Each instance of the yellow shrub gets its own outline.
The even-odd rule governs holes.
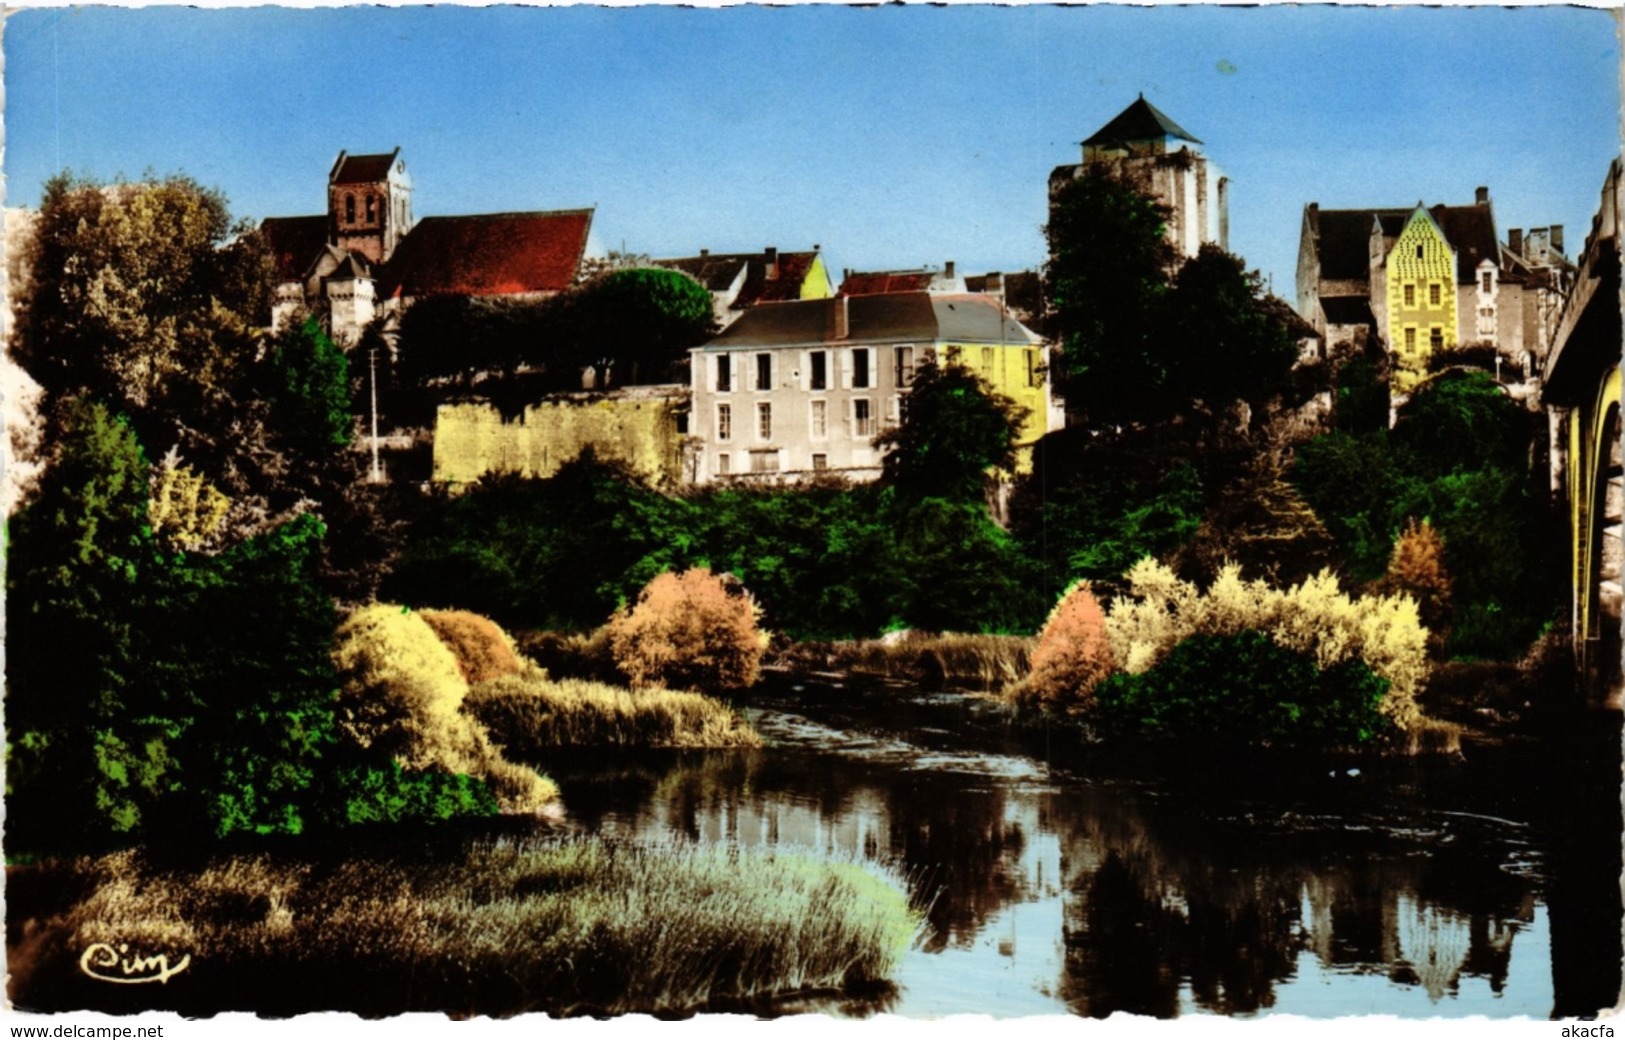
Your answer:
[[[1426,519],[1419,522],[1412,518],[1395,543],[1385,577],[1379,584],[1379,591],[1394,594],[1408,594],[1417,601],[1421,618],[1432,634],[1434,649],[1442,650],[1452,615],[1452,581],[1444,564],[1444,542]]]
[[[1138,674],[1152,667],[1179,643],[1193,636],[1232,636],[1251,630],[1263,632],[1282,648],[1313,655],[1321,670],[1358,658],[1391,685],[1381,709],[1403,730],[1420,718],[1415,699],[1427,677],[1427,631],[1420,623],[1416,602],[1407,595],[1348,597],[1328,570],[1286,590],[1274,590],[1262,581],[1244,581],[1235,565],[1226,565],[1205,593],[1148,557],[1129,571],[1129,592],[1111,605],[1104,628],[1114,656],[1125,672]]]
[[[355,611],[338,629],[333,657],[341,679],[339,720],[342,731],[358,744],[393,756],[405,769],[461,773],[487,779],[505,811],[532,812],[557,797],[556,786],[530,769],[505,761],[491,742],[483,726],[461,710],[469,688],[455,657],[421,616],[397,606],[377,604]]]
[[[178,466],[173,458],[167,458],[153,472],[149,504],[149,521],[154,534],[176,548],[191,551],[205,546],[221,530],[232,501],[190,466]]]
[[[759,609],[739,581],[715,576],[705,567],[679,573],[667,572],[656,577],[642,590],[634,607],[617,614],[607,625],[615,663],[635,688],[659,687],[696,690],[745,688],[755,683],[765,640],[757,624]]]
[[[492,621],[473,612],[457,610],[427,610],[420,613],[439,639],[453,652],[461,674],[470,685],[499,676],[520,672],[521,660],[509,635]]]

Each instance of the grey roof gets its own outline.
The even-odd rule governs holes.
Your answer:
[[[708,254],[701,256],[652,260],[653,264],[659,267],[676,270],[689,275],[711,292],[721,292],[731,288],[741,272],[752,258],[758,258],[762,254],[730,254],[712,255]]]
[[[1118,115],[1085,141],[1083,145],[1106,144],[1155,139],[1170,136],[1200,144],[1200,141],[1144,99],[1143,94]]]
[[[1315,233],[1321,280],[1363,280],[1368,277],[1370,240],[1374,222],[1379,225],[1386,238],[1398,237],[1417,207],[1399,208],[1310,211],[1311,230]],[[1500,256],[1491,211],[1487,205],[1435,206],[1426,208],[1458,256],[1458,283],[1465,284],[1475,281],[1475,269],[1485,258],[1496,262]]]
[[[1370,298],[1361,296],[1324,297],[1319,302],[1329,325],[1352,326],[1374,326],[1375,322],[1370,306]]]
[[[714,350],[821,345],[924,342],[1037,344],[1040,338],[1013,318],[996,298],[981,294],[930,294],[922,291],[764,304],[750,310],[702,349]],[[848,335],[839,341],[835,337],[836,312],[843,304],[848,310]]]

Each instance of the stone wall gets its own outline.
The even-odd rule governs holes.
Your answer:
[[[437,411],[433,450],[433,481],[454,486],[469,483],[489,473],[511,473],[540,478],[550,476],[589,445],[600,458],[620,460],[653,484],[675,484],[682,480],[683,451],[678,419],[688,411],[688,389],[683,386],[643,386],[602,393],[553,395],[527,407],[517,417],[505,418],[495,405],[478,401],[445,403]]]

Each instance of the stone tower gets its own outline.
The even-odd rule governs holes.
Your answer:
[[[387,261],[400,241],[412,227],[411,181],[397,148],[390,154],[351,155],[341,150],[330,172],[328,198],[329,241],[348,252],[363,257],[373,265]]]

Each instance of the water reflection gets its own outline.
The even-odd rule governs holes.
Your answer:
[[[716,840],[837,850],[895,863],[907,873],[927,916],[926,935],[899,971],[901,992],[885,1010],[908,1015],[1073,1013],[1101,1017],[1119,1011],[1167,1017],[1194,1010],[1241,1016],[1274,1009],[1326,1016],[1361,1013],[1547,1015],[1553,1011],[1552,951],[1541,888],[1544,851],[1526,823],[1484,812],[1474,795],[1440,790],[1433,777],[1414,784],[1378,782],[1349,796],[1296,792],[1271,798],[1123,779],[1051,777],[1034,761],[994,748],[945,750],[916,743],[907,733],[863,734],[842,747],[840,729],[767,716],[762,724],[782,741],[799,732],[807,741],[748,751],[549,759],[548,769],[565,787],[571,821],[584,829],[637,840]],[[877,1009],[843,1005],[822,1010],[852,1014]]]

